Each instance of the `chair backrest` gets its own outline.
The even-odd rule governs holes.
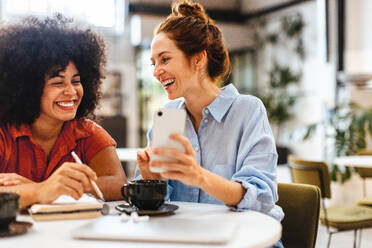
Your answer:
[[[372,168],[363,167],[359,167],[357,168],[357,172],[363,179],[367,178],[372,177]],[[372,155],[372,150],[361,150],[359,151],[358,151],[357,155]]]
[[[313,161],[300,159],[290,155],[288,158],[288,165],[290,168],[293,183],[297,183],[308,184],[314,185],[320,188],[321,192],[322,198],[331,198],[330,177],[328,167],[325,162],[317,161]]]
[[[98,123],[108,132],[117,143],[117,147],[126,147],[127,145],[126,138],[127,140],[127,121],[125,117],[121,116],[111,116],[107,117],[102,117],[98,119]]]
[[[355,169],[357,169],[357,172],[362,179],[363,177],[363,179],[372,177],[372,168],[363,167],[359,167]]]
[[[278,189],[279,199],[277,203],[283,210],[285,214],[282,224],[283,229],[282,232],[282,240],[284,247],[290,248],[294,247],[309,248],[314,248],[315,246],[318,228],[318,222],[320,207],[320,191],[318,187],[312,185],[302,184],[298,184],[278,183]]]
[[[372,150],[361,150],[357,152],[357,155],[372,155]]]

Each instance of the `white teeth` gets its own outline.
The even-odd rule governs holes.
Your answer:
[[[73,102],[69,103],[57,102],[58,105],[65,107],[70,107],[74,106],[74,103]]]
[[[175,81],[175,79],[170,79],[168,80],[163,81],[160,83],[164,86],[162,87],[165,87],[169,85]]]

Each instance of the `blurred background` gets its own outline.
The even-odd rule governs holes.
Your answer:
[[[222,30],[232,64],[232,74],[223,84],[233,83],[244,94],[251,94],[260,98],[265,105],[275,138],[279,155],[278,165],[287,164],[288,153],[302,158],[327,162],[331,173],[334,205],[352,203],[362,195],[362,180],[355,171],[343,166],[335,166],[334,161],[336,157],[367,153],[372,155],[372,31],[371,0],[198,0]],[[160,84],[153,78],[150,57],[150,46],[154,28],[170,13],[172,0],[0,0],[0,25],[19,20],[29,15],[49,16],[56,12],[72,18],[80,25],[89,27],[104,36],[108,49],[108,63],[103,88],[103,98],[97,113],[98,121],[118,142],[118,153],[129,178],[133,178],[137,148],[146,147],[146,133],[152,124],[153,112],[168,100]],[[278,166],[278,182],[291,182],[291,177],[287,166]],[[327,234],[324,227],[319,228],[317,247],[325,247]],[[336,247],[346,247],[349,243],[343,241],[353,234],[339,235]],[[372,240],[363,241],[368,247]],[[366,188],[372,187],[370,178]],[[364,234],[365,239],[372,236]],[[366,194],[372,196],[371,191]]]
[[[301,156],[328,160],[337,155],[348,155],[363,147],[349,140],[347,131],[351,124],[349,117],[356,111],[367,111],[372,104],[369,81],[372,77],[372,33],[367,29],[372,23],[372,18],[368,11],[372,9],[372,1],[366,0],[199,0],[207,12],[221,26],[232,63],[232,73],[225,83],[233,82],[242,93],[255,95],[261,98],[266,107],[280,155],[279,164],[286,163],[287,154],[292,153]],[[97,112],[98,120],[116,139],[119,147],[146,147],[146,132],[151,126],[153,112],[167,101],[166,95],[158,82],[153,78],[149,55],[153,29],[170,13],[171,0],[0,0],[0,25],[17,20],[29,15],[48,16],[58,12],[72,18],[81,25],[90,27],[100,33],[104,38],[108,47],[108,63],[106,77],[103,86],[104,97]],[[362,146],[367,147],[370,143],[368,135],[364,135]],[[345,134],[339,138],[335,136],[342,130]],[[337,146],[343,141],[343,147]]]

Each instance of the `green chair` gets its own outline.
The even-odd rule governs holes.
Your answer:
[[[354,240],[353,247],[356,247],[357,243],[358,230],[372,227],[372,208],[357,205],[351,206],[345,206],[325,208],[324,199],[327,198],[331,198],[330,181],[328,168],[326,163],[299,159],[293,156],[288,156],[288,165],[291,171],[292,179],[293,183],[301,183],[310,184],[320,187],[322,198],[322,209],[320,213],[320,220],[323,225],[325,225],[329,234],[327,247],[330,247],[331,238],[333,234],[342,231],[347,231],[354,230]],[[359,247],[361,243],[361,237],[360,235]]]
[[[318,223],[320,207],[320,191],[318,187],[312,185],[300,184],[296,184],[278,183],[278,189],[279,199],[277,203],[283,209],[285,216],[282,222],[282,241],[285,248],[314,248],[315,246],[318,228]]]
[[[372,168],[361,167],[357,167],[356,170],[359,175],[363,180],[363,197],[366,197],[367,195],[366,179],[368,178],[372,178]],[[362,150],[358,152],[357,155],[372,155],[372,150]]]
[[[372,168],[360,167],[358,167],[356,168],[357,172],[362,179],[363,181],[363,196],[366,197],[367,195],[366,179],[368,178],[372,178]]]

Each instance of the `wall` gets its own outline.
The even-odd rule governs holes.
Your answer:
[[[321,129],[308,141],[301,141],[306,127],[310,124],[319,123],[323,122],[328,110],[333,107],[334,103],[335,81],[333,64],[325,61],[325,31],[320,22],[322,19],[322,6],[320,1],[309,1],[271,14],[266,16],[268,30],[280,28],[280,21],[282,17],[294,15],[299,12],[302,16],[305,23],[305,27],[303,33],[303,38],[305,50],[305,60],[301,62],[293,56],[293,59],[287,49],[288,44],[284,44],[281,48],[274,51],[267,51],[263,54],[258,54],[259,58],[259,64],[258,83],[268,82],[268,72],[273,59],[272,53],[275,53],[277,58],[281,64],[288,64],[291,68],[295,70],[302,67],[303,74],[299,87],[302,97],[300,97],[295,107],[295,118],[286,124],[280,133],[280,144],[287,146],[298,156],[305,157],[323,159],[324,151],[324,133]]]
[[[302,13],[306,26],[304,31],[304,35],[306,56],[303,69],[303,78],[301,82],[301,86],[304,96],[299,102],[297,106],[296,118],[288,124],[289,128],[296,131],[300,128],[315,123],[322,124],[327,117],[328,111],[334,107],[335,91],[335,68],[333,62],[326,62],[325,37],[323,7],[324,1],[314,1],[304,3],[298,6],[296,10]],[[304,141],[297,139],[295,131],[294,138],[288,137],[287,143],[295,154],[302,157],[314,159],[326,159],[326,144],[324,139],[325,135],[325,129],[319,128],[317,132],[311,139]],[[285,10],[290,12],[290,9]]]
[[[365,73],[372,74],[372,33],[370,28],[372,24],[372,16],[370,12],[372,8],[372,1],[368,0],[355,0],[351,1],[346,1],[346,36],[345,59],[345,71],[352,73]],[[350,100],[364,107],[372,107],[372,89],[367,90],[361,89],[353,86],[349,86],[350,92]]]
[[[358,73],[363,72],[368,73],[372,73],[372,33],[370,29],[372,22],[372,17],[371,13],[372,7],[372,1],[368,0],[354,0],[352,1],[346,1],[346,32],[345,63],[345,69],[350,72],[356,72]]]

